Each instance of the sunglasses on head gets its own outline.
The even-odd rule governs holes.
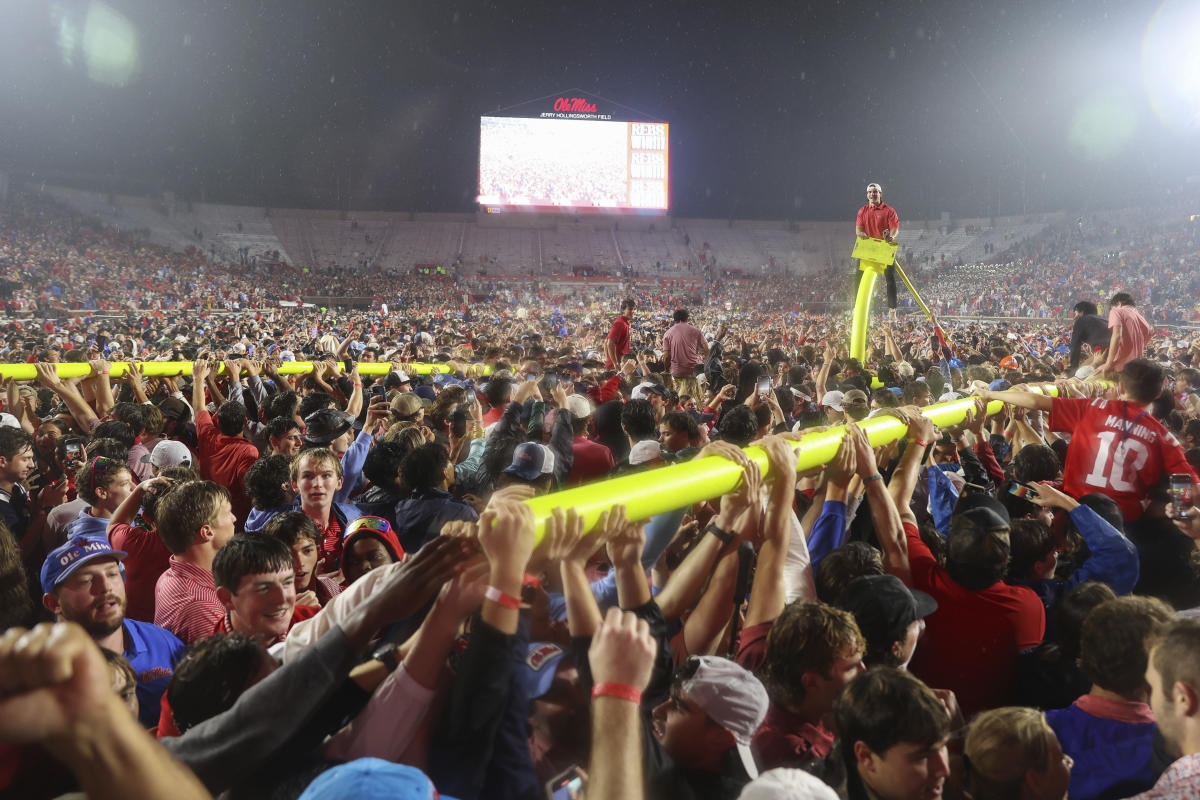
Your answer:
[[[90,471],[89,484],[90,490],[94,493],[96,486],[96,477],[98,472],[105,470],[115,465],[122,464],[118,460],[100,456],[93,459],[90,466]]]
[[[382,533],[386,533],[392,531],[390,523],[384,518],[373,516],[365,516],[357,519],[350,523],[347,530],[347,536],[351,535],[361,530],[368,530]]]

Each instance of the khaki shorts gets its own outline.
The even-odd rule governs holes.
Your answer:
[[[677,393],[680,395],[690,395],[695,398],[698,404],[703,401],[703,399],[696,375],[684,377],[673,377]]]

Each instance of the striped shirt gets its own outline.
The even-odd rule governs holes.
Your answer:
[[[323,529],[318,521],[317,526],[322,538],[319,554],[321,558],[325,559],[326,569],[331,569],[339,563],[342,553],[342,539],[343,529],[336,515],[335,509],[331,509],[329,513],[329,523]]]
[[[225,609],[217,596],[213,577],[210,571],[171,556],[167,570],[158,578],[155,589],[155,609],[154,624],[164,628],[178,636],[186,645],[211,634],[217,624],[225,615]]]

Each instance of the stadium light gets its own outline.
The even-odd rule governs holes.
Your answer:
[[[1187,133],[1200,132],[1200,48],[1195,47],[1200,38],[1200,4],[1192,0],[1164,0],[1148,24],[1142,40],[1142,77],[1152,108],[1164,123],[1175,130]]]

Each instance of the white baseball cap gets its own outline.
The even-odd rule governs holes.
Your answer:
[[[174,440],[164,439],[157,443],[151,453],[142,457],[141,461],[160,468],[172,466],[182,466],[189,467],[193,465],[193,456],[190,450],[182,443]]]
[[[838,796],[834,790],[815,776],[800,769],[788,768],[776,768],[763,773],[743,788],[737,800],[837,800]]]
[[[593,411],[591,403],[587,397],[577,394],[573,394],[567,397],[567,409],[577,418],[584,418],[590,416]]]
[[[752,778],[758,777],[758,769],[750,748],[753,737],[761,725],[769,706],[768,695],[762,683],[754,674],[732,661],[714,656],[696,656],[688,659],[688,666],[693,665],[692,658],[699,662],[691,676],[681,682],[680,687],[690,700],[702,709],[710,719],[731,733],[735,740],[737,750],[747,774]]]
[[[844,411],[844,393],[838,390],[833,390],[825,393],[821,401],[822,407],[830,407],[837,411]]]

